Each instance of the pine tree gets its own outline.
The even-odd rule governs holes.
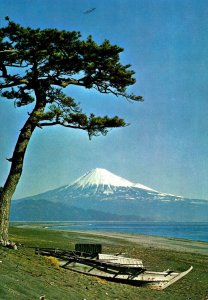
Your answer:
[[[126,93],[127,86],[135,84],[134,71],[130,70],[130,65],[121,65],[119,56],[123,49],[116,45],[111,45],[107,39],[99,45],[89,36],[86,40],[82,40],[80,32],[51,29],[39,29],[25,28],[5,17],[8,23],[6,27],[0,28],[0,96],[13,101],[17,108],[33,103],[33,108],[20,132],[12,157],[8,159],[11,164],[10,172],[4,185],[0,192],[0,240],[4,245],[8,240],[9,214],[11,200],[22,173],[23,165],[26,149],[34,131],[37,127],[42,128],[49,126],[59,125],[74,129],[86,130],[90,138],[100,134],[106,135],[110,128],[122,127],[126,126],[125,121],[117,116],[113,117],[89,115],[83,113],[78,103],[71,97],[64,93],[64,89],[68,86],[73,85],[96,90],[100,93],[122,96],[133,101],[142,101],[142,97]]]

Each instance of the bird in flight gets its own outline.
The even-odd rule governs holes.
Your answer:
[[[86,10],[84,13],[84,14],[88,14],[94,11],[96,8],[91,8],[93,9]]]

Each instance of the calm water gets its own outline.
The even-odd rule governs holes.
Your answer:
[[[59,223],[59,225],[50,227],[53,229],[70,230],[93,230],[98,231],[119,232],[139,234],[153,235],[167,237],[187,239],[191,240],[208,242],[208,223],[178,223],[156,222],[86,222],[67,222]]]

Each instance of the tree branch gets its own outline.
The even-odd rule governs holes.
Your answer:
[[[71,85],[84,86],[86,85],[79,80],[73,79],[56,78],[52,77],[54,76],[48,75],[48,78],[51,79],[51,84],[56,85],[62,87],[68,87],[66,86]]]
[[[64,122],[60,122],[54,121],[56,122],[49,122],[51,123],[46,122],[42,122],[41,124],[41,121],[38,125],[38,127],[41,127],[39,128],[44,127],[51,126],[60,125],[64,127],[76,129],[87,130],[87,126],[83,126],[77,125],[78,126],[66,124],[62,123]]]
[[[14,82],[6,84],[0,84],[0,89],[8,88],[18,86],[24,84],[28,84],[29,82],[29,81],[25,79],[21,79],[19,80],[15,80]]]

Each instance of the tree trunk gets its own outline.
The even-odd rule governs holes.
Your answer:
[[[22,173],[23,165],[25,154],[28,144],[33,132],[38,124],[40,114],[43,113],[45,106],[45,102],[42,98],[41,101],[37,101],[35,106],[32,112],[20,132],[12,157],[9,161],[11,161],[11,167],[10,172],[5,183],[5,184],[0,193],[0,241],[4,246],[8,241],[9,217],[11,200],[16,188]]]

